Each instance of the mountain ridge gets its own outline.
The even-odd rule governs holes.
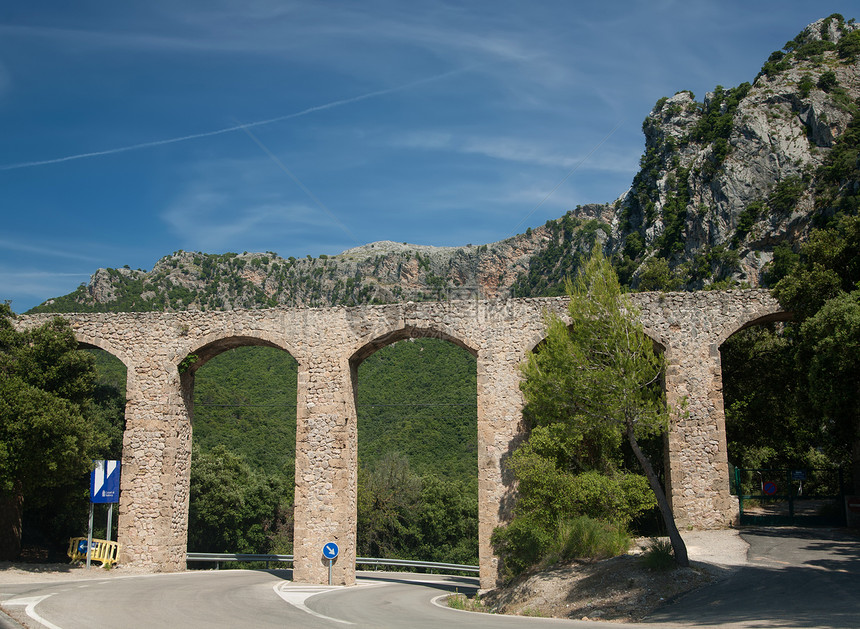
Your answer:
[[[579,206],[557,219],[495,243],[457,247],[437,247],[385,241],[365,244],[332,256],[284,258],[272,252],[212,254],[178,251],[157,261],[152,270],[99,269],[73,293],[47,301],[30,312],[68,311],[222,309],[288,306],[306,307],[446,299],[498,298],[561,294],[565,277],[576,273],[580,257],[600,240],[625,285],[634,290],[689,290],[770,285],[776,280],[774,259],[781,249],[795,252],[811,231],[857,193],[856,173],[843,164],[837,173],[834,156],[848,141],[852,152],[859,141],[850,130],[852,123],[860,124],[860,25],[837,14],[813,22],[768,58],[753,81],[728,89],[719,85],[700,102],[687,90],[659,99],[643,123],[645,149],[631,186],[613,202]]]

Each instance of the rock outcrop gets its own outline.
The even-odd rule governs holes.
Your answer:
[[[834,15],[809,25],[781,51],[774,52],[755,81],[728,90],[719,86],[699,104],[687,90],[659,101],[643,123],[647,146],[634,185],[618,199],[613,224],[612,250],[621,256],[631,234],[638,234],[644,244],[644,257],[628,256],[641,264],[655,255],[667,258],[687,288],[699,288],[711,281],[728,278],[757,287],[775,246],[782,242],[794,243],[806,236],[813,215],[816,174],[836,141],[844,132],[857,110],[856,100],[860,93],[860,66],[850,44],[860,41],[859,26]],[[700,268],[693,272],[679,267],[690,261]],[[696,258],[703,259],[709,272],[703,274]]]

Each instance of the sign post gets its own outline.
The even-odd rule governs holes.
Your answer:
[[[324,545],[323,552],[324,558],[328,559],[328,585],[332,585],[332,567],[334,559],[338,556],[339,551],[338,544],[331,542]]]
[[[93,528],[94,504],[92,501],[90,505],[89,520],[88,533],[86,551],[86,566],[88,570],[90,568],[91,556]]]
[[[94,460],[94,468],[91,473],[90,496],[91,503],[90,508],[89,526],[87,548],[87,568],[90,568],[90,558],[92,547],[93,515],[95,503],[105,503],[109,504],[106,532],[107,541],[111,541],[112,517],[112,505],[119,502],[121,463],[116,460]]]

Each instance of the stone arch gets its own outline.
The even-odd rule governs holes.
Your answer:
[[[436,338],[450,342],[477,357],[477,350],[469,342],[435,327],[403,326],[381,334],[369,340],[364,340],[351,354],[349,360],[351,367],[355,369],[364,360],[376,351],[401,340],[420,338]]]
[[[193,339],[194,343],[189,343],[187,347],[188,351],[184,353],[180,352],[174,357],[173,362],[177,366],[190,354],[195,354],[198,358],[188,371],[193,374],[209,360],[222,353],[239,347],[252,346],[259,346],[272,347],[285,351],[298,360],[296,351],[287,343],[273,335],[261,332],[257,335],[240,334],[234,335],[226,335],[222,333],[215,333],[207,335],[199,339]]]
[[[198,371],[213,359],[226,352],[245,347],[256,347],[271,348],[287,354],[298,364],[301,360],[289,344],[274,334],[263,330],[252,333],[231,334],[227,331],[221,331],[198,338],[190,337],[187,343],[172,359],[173,366],[178,368],[189,354],[198,357],[187,370],[179,374],[181,390],[181,398],[185,408],[185,414],[191,426],[186,445],[189,471],[190,469],[190,450],[195,438],[194,434],[200,427],[195,425],[196,410],[194,401],[195,381]],[[181,526],[187,531],[191,497],[190,473],[180,478],[183,485],[182,490],[186,496],[187,505],[183,513],[184,521]],[[290,431],[285,434],[292,440],[294,456],[298,448],[296,431],[290,426]],[[297,397],[292,400],[293,410],[297,408],[298,402]],[[248,463],[254,463],[249,459]]]
[[[478,359],[479,351],[468,342],[459,337],[435,327],[429,326],[407,326],[392,329],[366,341],[351,353],[348,360],[350,374],[352,408],[351,412],[355,418],[354,445],[354,451],[357,457],[358,449],[358,369],[362,362],[377,351],[401,341],[420,339],[435,339],[445,341],[465,351],[475,359],[474,368],[475,372],[476,397],[478,387],[477,382],[480,377],[480,369]],[[474,410],[476,417],[476,423],[470,425],[475,432],[475,448],[478,443],[478,425],[481,421],[479,406],[476,399],[476,406]],[[475,460],[474,475],[476,481],[480,476],[479,461]],[[481,494],[479,490],[478,502],[480,511]],[[479,541],[479,549],[483,546]],[[355,537],[357,545],[357,530]]]
[[[128,371],[133,366],[134,362],[129,355],[129,351],[133,351],[134,348],[124,348],[116,347],[111,343],[100,338],[96,338],[86,334],[79,330],[72,329],[78,344],[79,349],[95,349],[104,351],[121,361]]]
[[[126,372],[126,378],[124,395],[128,398],[128,392],[130,388],[130,379],[133,379],[135,375],[134,368],[134,363],[126,352],[114,347],[111,343],[100,342],[94,339],[86,340],[83,339],[84,335],[80,334],[76,331],[75,335],[78,342],[78,349],[91,349],[103,351],[110,355],[121,362],[125,368]]]
[[[725,428],[721,445],[725,450],[729,464],[738,465],[738,458],[729,459],[729,442],[737,438],[737,434],[731,435],[732,431],[731,424],[727,421],[726,410],[729,406],[726,388],[731,389],[731,384],[733,380],[737,383],[738,372],[726,367],[727,356],[725,347],[733,337],[746,330],[772,323],[791,321],[794,313],[783,309],[777,305],[761,315],[758,311],[755,316],[741,322],[731,321],[724,325],[714,343],[714,353],[719,369],[719,398],[723,412],[723,420]],[[754,364],[759,372],[763,367],[756,359],[743,364]],[[765,412],[765,417],[756,415],[759,420],[763,420],[769,413]],[[738,365],[738,368],[742,370],[744,366]]]
[[[793,314],[789,311],[780,308],[775,311],[760,315],[742,322],[734,321],[727,322],[722,328],[717,336],[715,343],[719,347],[731,336],[740,331],[755,326],[773,322],[781,322],[793,320]]]

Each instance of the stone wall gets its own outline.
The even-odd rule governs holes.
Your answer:
[[[191,399],[194,371],[219,352],[243,345],[275,346],[291,353],[298,363],[295,526],[295,579],[311,583],[326,583],[329,569],[321,554],[324,543],[336,541],[342,550],[333,568],[333,582],[349,585],[355,582],[357,459],[356,370],[361,361],[379,348],[405,338],[430,336],[453,341],[477,357],[479,516],[479,550],[482,588],[495,585],[499,569],[489,541],[493,529],[509,517],[514,495],[504,464],[522,435],[519,365],[544,336],[544,312],[565,313],[566,298],[406,303],[378,306],[205,312],[65,314],[82,345],[101,348],[117,356],[127,366],[127,425],[124,439],[119,530],[125,561],[169,571],[184,569],[186,551],[190,453],[193,418]],[[705,528],[724,526],[736,517],[737,508],[729,493],[719,347],[729,335],[749,324],[783,316],[776,301],[764,290],[633,295],[647,333],[664,348],[669,366],[665,382],[669,401],[684,404],[668,435],[669,490],[678,525]],[[186,374],[179,374],[179,364],[191,353],[200,358]],[[19,318],[22,326],[39,324],[46,314]]]

